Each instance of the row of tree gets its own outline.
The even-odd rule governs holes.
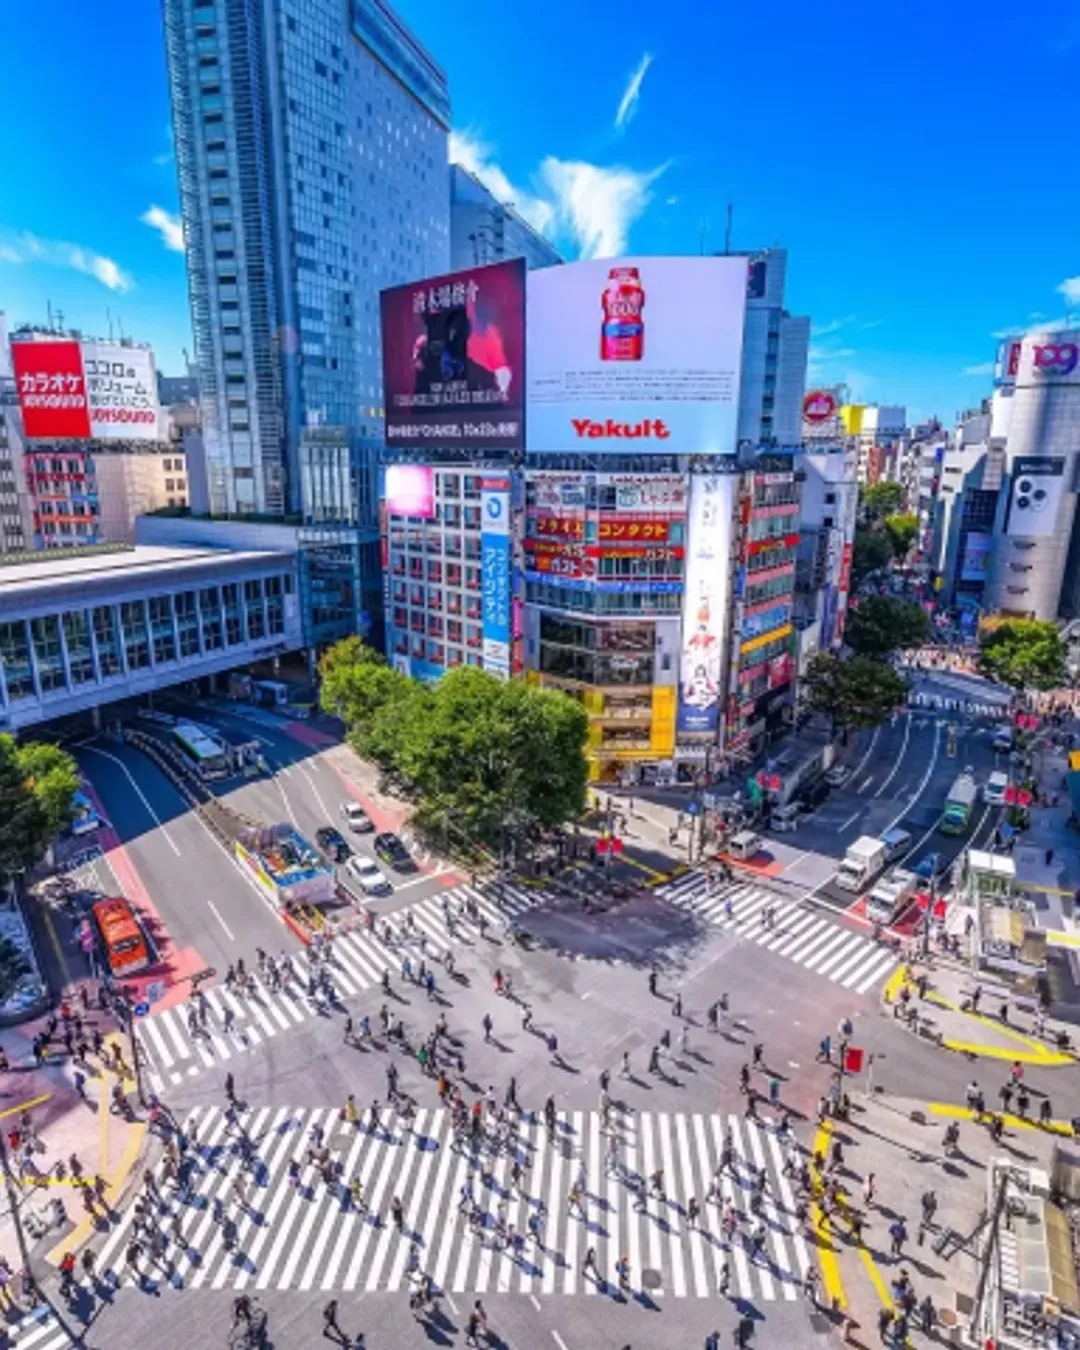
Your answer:
[[[380,655],[353,637],[332,647],[321,660],[321,702],[325,710],[343,719],[355,750],[396,778],[416,802],[415,821],[422,829],[497,849],[512,837],[558,827],[585,809],[587,715],[580,702],[558,691],[538,688],[519,680],[503,681],[475,667],[455,667],[434,683],[420,683],[389,667]]]

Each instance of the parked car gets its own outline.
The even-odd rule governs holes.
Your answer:
[[[393,886],[374,860],[360,853],[349,857],[345,865],[346,875],[361,888],[366,895],[384,895],[392,893]]]
[[[415,865],[407,849],[397,835],[391,832],[385,832],[377,835],[374,841],[374,850],[378,859],[399,872],[415,870]]]
[[[374,824],[362,806],[354,801],[342,802],[340,811],[350,830],[356,833],[368,833],[374,831]]]
[[[824,775],[825,782],[831,787],[838,787],[844,784],[851,775],[851,770],[848,766],[841,764],[834,764]]]
[[[351,850],[343,835],[335,827],[325,826],[317,830],[315,836],[317,844],[324,854],[334,863],[342,863],[351,856]]]

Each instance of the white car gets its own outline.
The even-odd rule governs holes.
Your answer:
[[[359,803],[349,801],[341,803],[340,812],[348,827],[353,833],[366,833],[373,832],[374,825],[367,813]]]
[[[841,764],[837,764],[830,768],[824,776],[826,783],[833,787],[838,787],[845,783],[849,777],[851,772],[847,766]]]
[[[1006,791],[1009,785],[1009,775],[1002,771],[994,771],[990,775],[982,790],[983,799],[986,804],[1004,804]]]
[[[359,886],[366,895],[384,895],[392,893],[393,887],[376,862],[367,856],[360,854],[355,854],[346,860],[345,867],[346,875]]]

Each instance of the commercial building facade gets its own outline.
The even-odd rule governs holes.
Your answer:
[[[558,251],[516,212],[512,205],[499,201],[479,179],[462,165],[452,162],[450,170],[450,268],[456,270],[522,257],[530,269],[557,265],[564,261]]]

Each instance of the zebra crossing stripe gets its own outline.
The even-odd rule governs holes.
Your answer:
[[[701,873],[690,873],[656,889],[656,895],[734,934],[847,988],[864,994],[897,963],[895,954],[883,950],[867,936],[840,925],[752,883],[736,882],[716,891]],[[761,921],[767,905],[777,911],[777,924],[768,927]]]

